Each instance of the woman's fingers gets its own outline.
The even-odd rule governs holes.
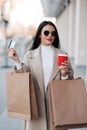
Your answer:
[[[62,76],[66,76],[68,71],[68,62],[65,61],[65,63],[64,61],[60,67],[61,74]]]
[[[8,49],[8,55],[12,58],[14,58],[17,54],[15,50],[11,48],[12,49]]]
[[[8,48],[8,53],[9,57],[16,61],[18,64],[20,62],[19,58],[16,52],[17,51],[12,48],[10,48],[9,50]]]
[[[61,65],[64,66],[68,66],[68,62],[66,61],[64,61],[64,63],[63,61]]]

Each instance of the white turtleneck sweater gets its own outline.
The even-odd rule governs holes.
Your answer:
[[[44,82],[45,90],[46,90],[48,83],[50,79],[51,73],[52,75],[53,61],[53,53],[52,46],[51,45],[47,46],[41,45],[41,54],[43,69]]]

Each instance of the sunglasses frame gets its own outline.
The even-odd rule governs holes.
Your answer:
[[[50,36],[48,35],[51,34],[51,36],[55,37],[56,35],[56,31],[51,31],[51,32],[47,30],[46,30],[42,33],[46,36]]]

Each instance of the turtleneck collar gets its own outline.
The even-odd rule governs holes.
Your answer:
[[[49,50],[52,49],[52,45],[50,45],[46,46],[41,44],[41,49]]]

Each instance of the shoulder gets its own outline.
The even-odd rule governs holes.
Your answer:
[[[58,53],[63,54],[67,54],[67,52],[63,51],[65,50],[59,49],[58,48]]]
[[[68,53],[63,50],[58,48],[53,47],[55,52],[58,54],[66,54]]]
[[[40,49],[39,47],[33,50],[29,50],[25,53],[25,57],[29,57],[32,56],[37,55]]]

